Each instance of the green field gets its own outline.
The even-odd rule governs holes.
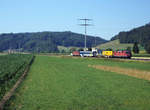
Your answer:
[[[123,61],[115,60],[104,59],[84,58],[59,57],[53,56],[37,56],[25,80],[22,84],[17,90],[15,94],[5,107],[5,109],[12,110],[150,110],[150,81],[145,80],[119,74],[112,72],[95,69],[88,66],[89,65],[99,65],[112,66],[116,66],[127,69],[129,68],[133,69],[137,69],[143,71],[150,71],[150,62]]]

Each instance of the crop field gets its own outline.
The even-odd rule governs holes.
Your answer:
[[[69,57],[53,56],[36,56],[35,60],[26,78],[9,102],[5,106],[5,110],[150,110],[150,80],[145,78],[140,74],[150,74],[150,62],[130,61],[116,60],[106,59],[84,58],[73,57],[73,58]],[[134,74],[138,74],[138,78],[136,75]],[[145,77],[150,77],[149,75]]]
[[[27,65],[28,65],[32,58],[32,55],[27,55],[15,54],[12,54],[8,55],[1,55],[0,58],[0,101],[8,90],[9,92],[10,87],[11,89],[12,87],[18,79],[23,73]]]

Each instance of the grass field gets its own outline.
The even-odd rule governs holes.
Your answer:
[[[89,65],[101,65],[118,67],[126,69],[130,68],[131,69],[135,69],[141,71],[145,71],[150,72],[150,62],[123,61],[115,60],[104,59],[82,58],[59,57],[45,56],[37,56],[30,70],[28,75],[25,80],[12,98],[7,105],[5,109],[12,110],[72,110],[150,110],[150,81],[137,78],[121,74],[117,74],[116,72],[105,71],[89,67]]]

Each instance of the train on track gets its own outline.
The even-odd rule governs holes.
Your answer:
[[[70,55],[74,56],[89,57],[100,57],[115,58],[129,58],[129,60],[132,56],[132,53],[131,52],[127,50],[115,51],[102,50],[98,50],[96,51],[76,51],[72,52],[72,54]]]

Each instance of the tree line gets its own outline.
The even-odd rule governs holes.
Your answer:
[[[148,24],[147,24],[143,26],[139,27],[127,32],[121,32],[117,35],[112,38],[111,40],[119,39],[120,41],[120,43],[137,43],[143,46],[147,52],[148,53],[150,53],[150,23]]]

